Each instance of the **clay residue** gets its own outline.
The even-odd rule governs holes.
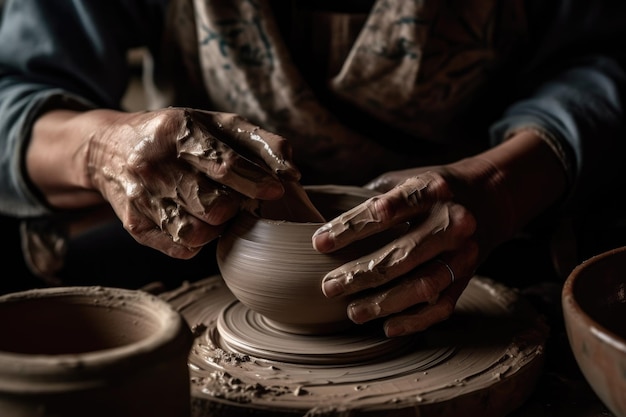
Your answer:
[[[356,415],[361,411],[410,409],[417,410],[428,405],[454,405],[458,400],[478,408],[468,411],[505,414],[518,407],[532,387],[543,363],[543,349],[547,331],[543,321],[511,291],[483,278],[475,277],[459,301],[455,314],[447,321],[407,340],[407,348],[387,352],[374,359],[340,364],[305,364],[264,358],[262,354],[253,355],[230,351],[224,345],[216,326],[224,308],[236,301],[226,287],[220,284],[220,276],[214,276],[196,289],[203,294],[190,304],[188,296],[169,298],[172,304],[181,306],[180,310],[191,323],[202,323],[206,330],[196,338],[189,360],[194,401],[212,402],[219,398],[234,407],[263,410],[274,416],[299,410],[302,414],[316,415],[322,403],[325,410],[349,410]],[[262,351],[277,337],[269,332],[266,340],[251,348]],[[326,350],[330,356],[336,354],[336,346],[329,345]],[[480,408],[487,406],[479,398],[489,398],[489,412]],[[256,323],[258,335],[264,331]],[[515,396],[511,397],[511,387],[515,387]]]

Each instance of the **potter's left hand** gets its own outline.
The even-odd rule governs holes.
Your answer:
[[[351,302],[348,308],[348,318],[357,323],[363,323],[377,318],[389,316],[384,325],[385,333],[389,336],[397,336],[422,330],[450,316],[459,297],[474,272],[478,253],[474,237],[477,222],[471,211],[454,200],[454,196],[446,177],[435,171],[429,171],[411,177],[385,194],[372,198],[323,226],[314,236],[313,243],[317,251],[326,252],[343,247],[354,241],[408,221],[411,227],[405,234],[374,253],[344,265],[327,274],[323,281],[323,291],[327,297],[352,294],[372,288],[376,288]]]
[[[351,243],[403,223],[410,223],[406,233],[378,250],[329,272],[323,279],[322,290],[327,297],[356,294],[348,308],[348,317],[358,324],[385,317],[384,329],[387,336],[397,336],[421,331],[451,315],[459,298],[480,263],[496,245],[509,238],[532,216],[559,198],[564,181],[554,154],[534,135],[525,133],[486,153],[451,164],[388,173],[371,182],[368,187],[383,192],[322,226],[312,237],[315,250],[326,253],[346,246]],[[529,177],[528,160],[554,171],[554,181],[542,176],[546,188],[543,194],[535,187],[543,180]]]

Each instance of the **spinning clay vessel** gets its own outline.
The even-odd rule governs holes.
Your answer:
[[[319,253],[312,246],[312,235],[324,223],[274,220],[264,215],[261,206],[261,214],[243,211],[219,240],[217,251],[217,259],[221,274],[229,289],[241,303],[260,314],[275,327],[284,331],[302,334],[315,334],[339,331],[351,325],[347,317],[346,309],[350,300],[346,297],[326,298],[321,289],[322,278],[330,271],[348,262],[372,252],[391,240],[390,233],[378,235],[328,255]],[[310,199],[328,221],[378,193],[357,187],[327,185],[305,187]]]

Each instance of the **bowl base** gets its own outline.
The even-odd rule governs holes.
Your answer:
[[[323,334],[317,333],[307,334],[284,331],[282,323],[275,323],[237,301],[234,301],[222,310],[217,320],[218,339],[213,342],[223,350],[289,363],[346,365],[352,363],[363,363],[394,354],[399,355],[412,346],[414,337],[389,339],[385,336],[379,323],[360,326],[355,325],[344,327],[345,331]],[[448,355],[438,355],[443,358]]]

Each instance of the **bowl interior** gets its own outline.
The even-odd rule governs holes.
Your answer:
[[[603,255],[591,262],[581,264],[580,268],[574,273],[576,278],[572,281],[571,294],[572,298],[578,305],[582,313],[617,339],[626,344],[626,285],[626,250],[619,249]]]
[[[304,187],[308,196],[313,204],[324,217],[327,221],[356,206],[367,199],[378,194],[377,192],[360,187],[352,186],[324,185],[317,185],[313,186],[306,186]],[[264,219],[281,220],[285,219],[277,219],[275,215],[271,211],[273,205],[262,202],[259,208],[259,216]]]
[[[563,288],[563,314],[569,342],[574,356],[586,380],[601,400],[616,416],[626,417],[626,372],[626,319],[626,246],[606,252],[595,256],[577,266],[570,274]]]
[[[4,298],[0,305],[0,347],[0,351],[33,355],[55,355],[76,354],[106,350],[139,342],[149,337],[163,327],[163,318],[157,313],[148,313],[146,308],[140,308],[146,303],[139,297],[127,300],[121,294],[104,291],[99,292],[86,287],[54,290],[34,290]]]

